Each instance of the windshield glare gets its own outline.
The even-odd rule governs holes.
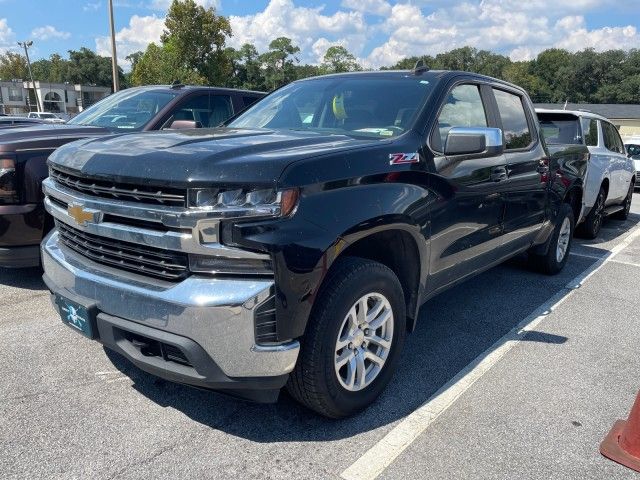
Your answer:
[[[120,130],[135,131],[140,130],[170,101],[177,96],[177,92],[172,92],[160,90],[150,90],[130,89],[115,93],[93,105],[68,122],[69,124],[99,126],[108,128],[115,131]]]
[[[303,130],[359,136],[386,138],[400,135],[411,127],[417,114],[431,90],[430,82],[419,77],[409,76],[391,78],[359,77],[327,77],[293,83],[275,92],[259,102],[228,124],[231,128],[262,128]]]

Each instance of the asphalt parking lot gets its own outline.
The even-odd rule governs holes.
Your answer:
[[[382,397],[364,413],[343,421],[328,421],[300,407],[284,393],[276,405],[256,405],[162,381],[140,371],[115,354],[106,355],[101,346],[78,335],[59,321],[37,270],[0,270],[0,468],[2,478],[343,478],[351,479],[386,478],[637,478],[634,473],[600,456],[597,448],[615,420],[626,417],[640,385],[640,225],[640,195],[635,195],[631,218],[625,222],[609,220],[597,241],[576,240],[567,268],[554,278],[528,271],[519,259],[509,262],[431,300],[423,307],[417,331],[408,337],[400,370]]]

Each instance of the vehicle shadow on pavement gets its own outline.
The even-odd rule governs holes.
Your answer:
[[[29,290],[46,290],[47,288],[42,279],[43,270],[39,267],[34,267],[32,268],[18,268],[14,269],[0,268],[0,285]]]
[[[549,277],[526,269],[526,259],[518,258],[497,267],[432,299],[423,306],[416,331],[407,337],[398,371],[381,397],[363,413],[341,421],[332,421],[319,416],[299,405],[283,391],[277,404],[261,405],[230,398],[217,393],[198,390],[164,381],[139,370],[118,354],[109,351],[109,357],[117,368],[132,379],[136,390],[158,404],[177,409],[196,422],[232,435],[258,442],[327,441],[352,437],[356,434],[373,430],[401,419],[416,409],[464,368],[482,360],[482,354],[492,352],[491,347],[516,325],[559,292],[568,292],[567,285],[578,275],[590,268],[597,259],[572,255],[562,273]],[[562,346],[569,338],[535,330],[523,337],[526,342],[540,342],[556,346],[560,356]],[[636,225],[637,219],[632,219],[602,233],[615,239]],[[221,420],[217,412],[231,409],[231,414]]]

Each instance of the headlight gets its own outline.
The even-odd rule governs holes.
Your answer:
[[[15,203],[18,201],[16,187],[16,180],[15,161],[12,159],[0,159],[0,203]]]
[[[298,202],[299,192],[297,188],[278,191],[271,189],[263,189],[249,190],[237,188],[228,190],[220,189],[194,189],[189,191],[189,207],[216,210],[223,212],[236,212],[239,217],[246,216],[287,216],[294,212]]]

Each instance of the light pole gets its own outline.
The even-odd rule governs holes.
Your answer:
[[[18,42],[18,45],[24,48],[24,50],[27,62],[29,75],[30,75],[32,86],[33,84],[34,93],[36,101],[36,105],[37,111],[44,111],[44,107],[40,103],[34,79],[31,68],[30,61],[28,53],[28,48],[34,45],[32,41],[28,40],[23,42]]]
[[[113,10],[113,0],[109,0],[109,18],[111,38],[112,56],[112,67],[113,87],[115,93],[119,90],[119,81],[117,61],[116,45],[115,32]]]

